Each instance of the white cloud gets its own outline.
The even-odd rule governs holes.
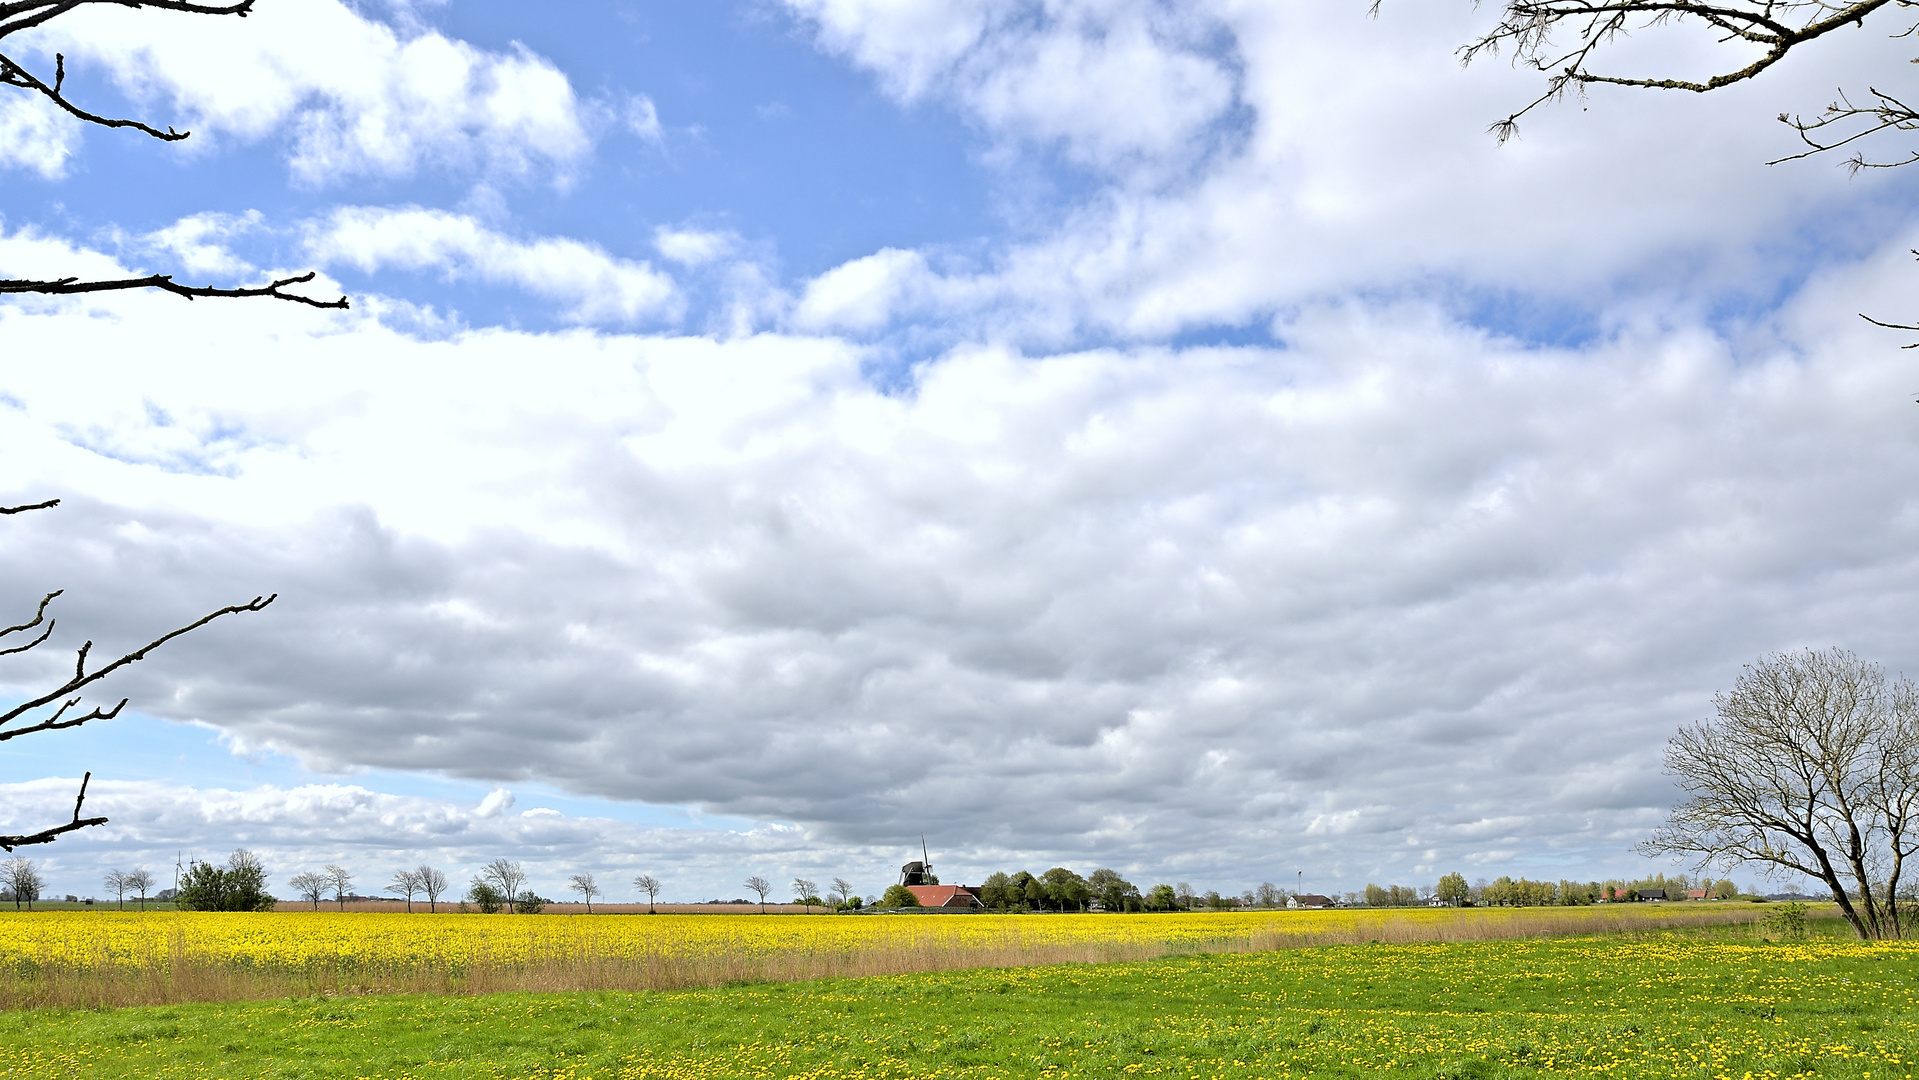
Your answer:
[[[736,340],[488,330],[417,342],[366,319],[124,297],[0,314],[11,348],[72,359],[10,370],[0,444],[18,492],[75,492],[58,513],[11,520],[0,534],[0,594],[68,587],[61,629],[113,644],[235,596],[281,592],[267,613],[169,646],[119,689],[161,717],[202,720],[317,768],[423,771],[795,823],[823,849],[897,843],[926,826],[957,868],[1109,861],[1155,874],[1268,876],[1300,859],[1355,884],[1410,866],[1516,857],[1530,873],[1604,872],[1670,800],[1658,747],[1747,661],[1770,649],[1835,643],[1911,668],[1919,459],[1905,359],[1851,311],[1895,309],[1909,237],[1868,264],[1817,278],[1780,318],[1722,336],[1678,314],[1571,349],[1529,348],[1464,327],[1426,307],[1313,306],[1298,314],[1285,350],[1116,349],[1033,356],[975,346],[921,364],[907,389],[882,394],[861,378],[866,352],[841,342],[764,335]],[[181,439],[198,440],[220,469],[182,469]]]
[[[936,0],[787,0],[789,8],[817,23],[824,42],[882,75],[894,92],[911,99],[922,94],[978,43],[985,32],[1017,6],[1009,0],[963,0],[943,3]]]
[[[1763,166],[1795,147],[1773,116],[1788,107],[1811,111],[1863,71],[1903,70],[1906,44],[1871,33],[1832,39],[1763,81],[1699,96],[1595,87],[1584,102],[1545,107],[1528,120],[1518,141],[1498,147],[1485,128],[1539,93],[1543,75],[1494,61],[1460,71],[1452,51],[1483,26],[1491,10],[1390,4],[1376,20],[1360,5],[1199,4],[1173,12],[1153,0],[1056,0],[948,5],[868,0],[789,0],[831,50],[852,58],[898,95],[946,101],[999,145],[1061,145],[1103,183],[1067,204],[1033,211],[1031,239],[1005,245],[979,271],[923,282],[924,316],[969,336],[1057,347],[1087,334],[1155,339],[1200,327],[1265,323],[1295,306],[1358,290],[1524,293],[1532,304],[1593,308],[1628,281],[1641,289],[1765,298],[1804,269],[1784,235],[1885,235],[1865,214],[1905,214],[1873,199],[1892,177],[1851,178],[1829,161]],[[1633,63],[1660,70],[1695,70],[1722,53],[1712,41],[1649,32],[1629,42]],[[1011,154],[1015,169],[1034,160],[1031,149]]]
[[[1103,168],[1153,166],[1154,173],[1172,166],[1233,103],[1234,79],[1228,63],[1205,48],[1220,24],[1205,11],[1148,0],[1115,3],[1110,0],[975,0],[967,3],[881,2],[877,0],[787,0],[789,8],[816,26],[822,44],[876,73],[890,90],[905,100],[937,95],[956,101],[998,135],[1065,148],[1068,157]]]
[[[40,96],[8,87],[0,97],[0,168],[19,168],[33,171],[49,181],[63,177],[77,142],[78,124]]]
[[[505,789],[495,789],[486,796],[474,811],[474,816],[481,818],[489,818],[500,817],[512,808],[516,801],[512,792]]]
[[[257,231],[264,226],[264,217],[256,210],[240,215],[205,213],[190,215],[163,229],[147,234],[144,239],[149,246],[170,253],[188,273],[232,276],[250,273],[255,269],[252,264],[232,252],[226,242],[233,238]]]
[[[187,148],[228,138],[256,140],[290,127],[293,133],[290,163],[297,177],[310,184],[336,183],[360,176],[407,176],[424,167],[479,169],[510,176],[545,171],[564,176],[592,147],[584,108],[564,75],[549,61],[522,49],[491,53],[431,31],[399,33],[335,0],[287,0],[261,7],[245,19],[190,17],[171,12],[79,9],[26,38],[41,51],[63,50],[81,66],[103,65],[119,85],[153,112],[156,125],[197,129]]]
[[[655,104],[648,96],[636,95],[627,100],[623,113],[624,121],[629,131],[652,143],[659,143],[663,137],[663,130]]]
[[[915,252],[890,248],[850,261],[832,269],[809,282],[793,312],[793,323],[801,329],[866,331],[879,328],[898,314],[903,303],[913,300],[918,292],[934,280],[922,256]]]
[[[655,247],[663,257],[686,266],[701,266],[730,254],[739,247],[740,238],[732,232],[703,230],[692,228],[675,229],[662,227],[655,231]]]
[[[781,868],[775,879],[798,873],[848,872],[848,849],[812,850],[805,832],[768,824],[744,830],[645,827],[616,819],[566,816],[550,809],[506,816],[470,811],[446,799],[386,794],[348,783],[227,789],[154,782],[117,782],[96,777],[89,791],[88,810],[109,817],[111,825],[70,836],[50,848],[22,850],[39,864],[53,894],[100,895],[106,870],[145,867],[168,888],[176,852],[217,862],[241,846],[262,857],[277,895],[289,897],[288,877],[329,863],[343,865],[356,877],[355,891],[378,896],[394,871],[427,863],[445,872],[456,897],[485,864],[502,856],[523,863],[534,890],[564,899],[568,874],[592,871],[614,902],[636,899],[629,883],[642,870],[664,880],[666,902],[735,897],[744,874]],[[0,785],[0,831],[36,828],[70,813],[78,777]],[[872,859],[864,858],[866,876],[880,881]]]
[[[630,322],[675,318],[681,301],[672,279],[646,263],[613,257],[597,246],[568,239],[544,238],[524,242],[500,234],[467,215],[421,208],[343,207],[310,229],[307,242],[309,256],[324,264],[346,263],[368,272],[384,267],[439,271],[451,277],[471,276],[490,282],[511,285],[570,304],[566,317],[579,322]]]

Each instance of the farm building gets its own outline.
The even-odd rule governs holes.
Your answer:
[[[918,899],[921,907],[928,908],[963,909],[976,909],[984,907],[975,888],[961,885],[906,885],[907,889]]]

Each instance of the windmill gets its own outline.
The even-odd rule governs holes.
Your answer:
[[[909,886],[933,885],[939,883],[933,873],[926,847],[924,834],[922,834],[922,860],[907,863],[902,867],[900,885]]]

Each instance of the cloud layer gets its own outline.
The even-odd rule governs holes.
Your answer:
[[[124,684],[154,714],[202,721],[325,770],[372,766],[510,783],[536,778],[579,793],[795,823],[824,845],[888,845],[929,829],[970,866],[1040,852],[1202,875],[1309,859],[1346,877],[1431,874],[1458,864],[1597,867],[1642,833],[1670,797],[1656,765],[1660,742],[1748,660],[1768,649],[1837,642],[1896,663],[1910,649],[1915,443],[1901,367],[1868,328],[1832,314],[1836,297],[1890,289],[1896,246],[1876,265],[1818,282],[1780,318],[1736,342],[1694,326],[1626,330],[1584,350],[1539,349],[1488,337],[1423,307],[1327,307],[1301,316],[1287,349],[1112,350],[1032,356],[968,347],[921,368],[908,392],[887,396],[863,381],[859,349],[802,338],[703,339],[482,331],[417,343],[368,319],[186,306],[147,296],[0,315],[25,353],[64,348],[69,364],[12,373],[0,442],[18,496],[74,492],[60,511],[11,522],[0,543],[14,604],[61,584],[67,625],[112,647],[220,603],[277,590],[273,609],[181,642]]]
[[[973,334],[1055,347],[1087,336],[1157,339],[1204,327],[1269,323],[1297,306],[1355,292],[1428,292],[1437,283],[1472,297],[1519,293],[1529,302],[1589,314],[1616,290],[1771,297],[1808,254],[1794,244],[1877,239],[1881,177],[1851,178],[1831,160],[1763,167],[1799,147],[1773,117],[1784,110],[1813,111],[1862,72],[1904,70],[1908,46],[1872,33],[1834,38],[1763,81],[1702,96],[1609,88],[1534,113],[1515,142],[1498,146],[1485,129],[1540,93],[1543,76],[1490,59],[1462,71],[1451,50],[1486,25],[1492,10],[1389,4],[1375,21],[1362,5],[1213,3],[1173,7],[1150,0],[874,4],[858,0],[789,0],[826,47],[871,70],[905,102],[937,96],[1008,147],[1004,160],[1022,164],[1057,149],[1095,182],[1088,195],[1031,223],[1030,238],[997,251],[988,264],[956,265],[936,276],[900,262],[883,290],[893,304],[858,329],[957,319]],[[1725,59],[1726,49],[1705,38],[1652,31],[1626,42],[1626,62],[1657,71],[1690,71]]]
[[[421,846],[452,863],[508,848],[584,869],[645,850],[698,879],[734,856],[879,866],[924,830],[957,874],[1060,862],[1238,886],[1311,865],[1324,882],[1423,881],[1455,868],[1606,874],[1670,803],[1659,746],[1747,661],[1771,649],[1838,643],[1898,667],[1911,657],[1918,456],[1899,344],[1853,314],[1900,311],[1911,239],[1904,195],[1818,164],[1762,168],[1781,148],[1765,117],[1821,99],[1854,71],[1905,61],[1901,43],[1854,35],[1769,82],[1696,99],[1618,92],[1544,112],[1503,150],[1482,129],[1536,92],[1535,73],[1457,68],[1448,46],[1473,36],[1470,10],[1226,2],[790,0],[814,43],[869,75],[902,109],[952,109],[1005,192],[1005,232],[949,244],[883,240],[806,281],[779,281],[777,243],[702,207],[661,216],[617,202],[569,219],[632,222],[631,237],[526,224],[501,177],[566,182],[593,160],[595,126],[619,117],[655,151],[669,141],[650,96],[623,88],[596,106],[540,55],[372,22],[332,0],[285,0],[245,25],[184,33],[164,12],[92,27],[86,55],[131,96],[203,127],[205,155],[276,141],[310,187],[444,169],[483,190],[362,197],[293,215],[169,211],[120,246],[216,276],[287,261],[269,240],[298,236],[295,255],[372,281],[346,315],[127,295],[1,305],[0,453],[13,497],[66,501],[0,527],[0,606],[66,587],[58,647],[126,648],[217,605],[277,591],[275,606],[184,639],[118,681],[152,715],[215,725],[239,753],[282,752],[321,772],[384,769],[700,810],[769,825],[657,835],[509,807],[387,795],[353,785],[107,787],[130,831],[87,844],[254,843],[289,861],[362,848],[373,863]],[[452,281],[518,288],[549,298],[566,329],[437,322],[415,287]],[[0,273],[109,275],[113,246],[37,228],[0,235]],[[71,132],[13,101],[0,116],[8,164],[54,178],[75,155]],[[720,333],[673,335],[690,288],[629,253],[637,242],[736,303]],[[1656,38],[1640,45],[1649,64],[1699,64],[1715,47]],[[0,671],[18,689],[68,662],[49,652]],[[1179,345],[1251,329],[1243,348]]]
[[[144,868],[153,872],[160,888],[172,885],[175,859],[199,858],[217,863],[242,846],[264,859],[273,893],[285,900],[295,897],[287,877],[328,864],[344,865],[354,876],[354,892],[383,896],[394,872],[424,863],[443,870],[457,898],[482,865],[509,856],[529,869],[529,887],[550,898],[569,900],[566,883],[571,873],[593,873],[614,903],[636,898],[630,882],[638,873],[650,873],[668,884],[661,901],[687,902],[738,897],[743,875],[756,871],[782,881],[803,874],[823,880],[848,872],[876,879],[874,862],[855,853],[822,851],[795,828],[770,826],[745,831],[640,827],[615,819],[570,817],[546,808],[513,809],[513,793],[499,788],[475,807],[438,799],[384,795],[352,784],[315,784],[239,791],[172,784],[95,782],[88,801],[89,811],[109,817],[111,828],[88,830],[34,853],[53,895],[99,896],[107,870]],[[0,829],[37,828],[70,812],[77,777],[0,786]]]

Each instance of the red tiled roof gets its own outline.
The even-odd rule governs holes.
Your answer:
[[[965,886],[937,885],[905,886],[919,900],[921,907],[938,908],[968,908],[982,906],[975,891]]]

